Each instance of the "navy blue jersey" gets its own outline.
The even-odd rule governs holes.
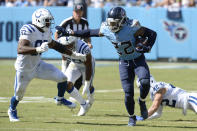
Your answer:
[[[135,51],[135,45],[136,39],[135,41],[134,35],[136,32],[140,27],[141,26],[133,26],[133,20],[127,20],[120,31],[115,33],[110,30],[109,27],[106,22],[103,22],[100,28],[100,33],[104,35],[108,39],[110,40],[116,49],[118,54],[119,54],[119,58],[123,60],[130,60],[138,58],[140,55],[141,57],[141,53]]]

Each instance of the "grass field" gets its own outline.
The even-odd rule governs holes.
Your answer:
[[[78,117],[76,115],[80,109],[78,104],[76,109],[72,110],[62,106],[58,106],[54,103],[53,98],[57,94],[56,83],[54,82],[35,79],[31,82],[27,89],[25,96],[17,108],[18,110],[18,115],[20,118],[20,122],[14,123],[9,122],[9,119],[7,113],[10,98],[13,94],[13,87],[15,74],[14,65],[14,60],[0,60],[0,130],[3,131],[128,131],[132,130],[145,131],[171,131],[169,130],[178,131],[197,130],[197,116],[193,111],[188,111],[187,117],[182,115],[182,110],[166,107],[161,118],[154,120],[149,120],[138,122],[136,127],[127,127],[128,117],[124,104],[124,96],[119,79],[118,66],[117,62],[96,62],[96,71],[94,83],[96,88],[95,97],[95,102],[89,111],[86,116]],[[171,83],[184,89],[190,91],[197,91],[197,64],[193,63],[153,63],[149,63],[151,74],[159,81],[163,81]],[[137,103],[137,99],[139,95],[139,90],[135,87],[135,111],[136,115],[140,115],[139,106]],[[59,67],[60,61],[47,61]],[[152,104],[148,96],[147,103],[148,107]],[[66,97],[68,98],[70,94],[66,93]]]

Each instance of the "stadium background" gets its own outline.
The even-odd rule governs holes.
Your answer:
[[[193,8],[182,8],[182,20],[170,20],[167,16],[167,8],[148,8],[150,9],[139,7],[124,7],[126,11],[129,18],[137,19],[142,23],[140,24],[156,31],[158,35],[157,40],[151,52],[151,53],[146,54],[148,60],[159,60],[164,59],[175,60],[175,61],[180,59],[189,61],[193,61],[197,60],[197,49],[195,37],[195,34],[197,34],[196,26],[197,20],[197,9]],[[31,23],[31,15],[36,9],[41,7],[28,7],[22,8],[14,7],[10,8],[4,7],[0,7],[0,54],[0,58],[16,58],[17,52],[17,42],[19,35],[19,31],[21,26],[26,23]],[[97,59],[108,60],[114,60],[118,59],[117,54],[112,44],[105,38],[92,38],[93,50],[94,57]],[[94,8],[88,7],[87,12],[87,18],[90,24],[90,28],[99,28],[101,24],[106,18],[106,14],[110,7],[100,8]],[[62,20],[72,15],[72,7],[45,7],[51,11],[55,18],[55,25],[59,25]],[[42,57],[49,59],[60,59],[61,55],[51,49],[48,53],[43,53]],[[53,33],[55,30],[53,27]]]
[[[20,27],[26,23],[30,23],[32,14],[38,7],[24,7],[20,8],[16,7],[9,8],[5,7],[0,7],[0,59],[0,86],[0,131],[11,131],[15,130],[26,131],[91,131],[128,131],[132,130],[147,131],[162,131],[171,130],[175,131],[190,130],[196,131],[197,127],[196,115],[192,111],[188,111],[187,117],[182,115],[182,110],[174,109],[166,107],[161,118],[155,120],[138,122],[136,127],[131,128],[126,126],[128,122],[128,115],[124,105],[124,95],[119,78],[118,67],[118,62],[96,61],[96,72],[94,82],[96,88],[95,95],[95,101],[91,109],[85,117],[77,117],[76,115],[79,109],[79,104],[73,112],[64,107],[57,107],[54,103],[53,97],[55,96],[57,91],[55,82],[47,81],[36,79],[31,82],[26,92],[24,99],[18,107],[19,111],[18,114],[21,120],[19,123],[11,123],[8,118],[7,111],[9,104],[10,98],[13,94],[13,88],[15,73],[14,64],[17,52],[16,51]],[[126,9],[128,17],[138,19],[142,25],[146,26],[158,32],[158,38],[150,54],[146,54],[148,59],[157,62],[148,62],[152,75],[159,81],[163,81],[168,82],[189,91],[196,91],[197,84],[196,80],[197,68],[197,63],[180,63],[158,62],[163,59],[174,61],[181,59],[189,61],[197,61],[197,47],[195,42],[197,14],[197,8],[182,8],[182,21],[170,20],[167,16],[167,12],[166,8],[123,7]],[[93,55],[98,60],[117,60],[118,56],[112,44],[106,38],[92,38],[93,47]],[[90,24],[90,28],[99,28],[101,23],[106,17],[106,12],[110,9],[109,7],[101,8],[94,8],[88,7],[87,18]],[[72,7],[54,7],[45,7],[50,9],[55,18],[55,24],[58,25],[65,18],[71,16],[72,12]],[[60,54],[50,49],[47,53],[43,53],[43,57],[47,59],[60,59]],[[136,115],[140,115],[140,110],[137,101],[139,94],[139,90],[135,87]],[[61,60],[46,61],[60,68]],[[149,97],[147,100],[148,108],[151,104]],[[66,93],[65,97],[70,97]],[[7,58],[12,60],[5,60]]]

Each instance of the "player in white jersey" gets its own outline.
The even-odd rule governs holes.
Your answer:
[[[151,106],[148,110],[148,119],[152,119],[161,117],[163,108],[165,106],[167,106],[175,108],[181,108],[184,115],[186,115],[187,109],[189,109],[197,113],[197,93],[190,93],[178,87],[176,87],[171,84],[163,82],[156,82],[152,75],[150,78],[150,86],[151,84],[150,93],[150,97],[153,102]],[[137,84],[139,87],[139,83],[137,80]],[[138,119],[143,119],[139,117],[138,117]]]
[[[72,59],[71,57],[71,62],[67,68],[64,72],[65,74],[68,78],[68,87],[72,87],[78,78],[82,75],[84,79],[83,81],[85,81],[84,83],[84,87],[82,93],[83,94],[87,93],[87,96],[89,104],[92,105],[94,101],[94,93],[93,80],[95,68],[95,61],[92,55],[91,54],[91,50],[88,45],[87,43],[82,40],[77,39],[77,37],[71,36],[69,37],[61,37],[57,40],[61,43],[65,45],[65,46],[73,51],[75,51],[78,53],[85,54],[86,56],[86,61],[84,62],[79,59]],[[84,111],[80,111],[77,116],[81,116],[86,114],[82,112]],[[65,55],[63,55],[69,59],[70,59],[70,57]],[[66,64],[63,64],[63,66],[66,66]],[[61,68],[65,68],[67,67],[63,67]]]
[[[70,108],[75,108],[75,104],[64,99],[64,94],[67,89],[71,96],[77,99],[82,99],[82,104],[88,105],[76,89],[72,88],[67,88],[66,81],[67,83],[67,77],[56,67],[41,60],[41,53],[46,51],[50,48],[54,49],[59,52],[71,56],[72,58],[76,58],[80,59],[84,61],[86,60],[86,56],[82,54],[76,53],[69,50],[56,41],[52,40],[50,27],[53,21],[53,17],[49,10],[42,8],[35,11],[32,16],[32,24],[26,24],[21,28],[17,51],[17,58],[15,64],[16,73],[14,89],[15,93],[10,102],[10,106],[8,110],[9,119],[14,122],[19,120],[17,113],[16,107],[23,97],[26,89],[28,85],[32,79],[37,78],[47,80],[51,80],[60,83],[65,83],[58,86],[58,99],[55,100],[58,105],[64,105]]]

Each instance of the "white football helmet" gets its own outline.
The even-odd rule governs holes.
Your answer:
[[[43,29],[45,32],[49,30],[48,29],[52,26],[50,25],[54,24],[54,19],[50,11],[44,8],[39,8],[41,9],[37,9],[32,15],[32,24],[33,24]]]

